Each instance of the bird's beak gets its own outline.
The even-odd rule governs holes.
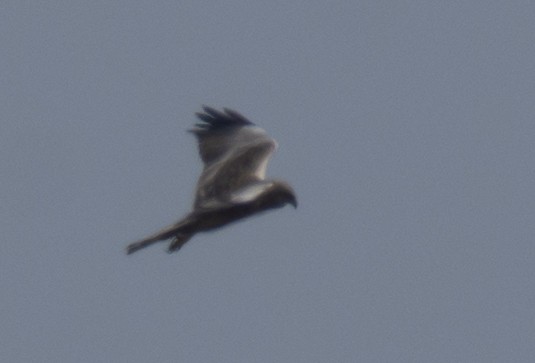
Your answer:
[[[294,208],[295,209],[297,208],[298,204],[296,199],[295,197],[293,198],[289,201],[289,205],[290,203]]]

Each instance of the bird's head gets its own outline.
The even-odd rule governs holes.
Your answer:
[[[293,189],[287,182],[281,181],[274,181],[269,194],[270,199],[276,207],[282,207],[287,204],[291,204],[296,209],[298,204],[297,199],[295,193]]]

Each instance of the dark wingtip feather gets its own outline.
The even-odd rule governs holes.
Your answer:
[[[234,110],[227,108],[223,108],[224,112],[234,120],[238,121],[244,124],[254,124],[244,116],[238,112]]]
[[[202,108],[204,112],[197,112],[196,115],[203,123],[196,124],[197,129],[189,130],[194,133],[199,131],[219,129],[220,128],[238,126],[253,125],[253,123],[236,111],[227,108],[223,108],[223,112],[203,104]]]
[[[224,113],[213,108],[208,106],[203,105],[202,107],[206,115],[211,117],[210,118],[213,120],[224,119],[228,119],[228,117]]]

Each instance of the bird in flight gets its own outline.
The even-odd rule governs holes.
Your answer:
[[[127,246],[126,253],[130,254],[160,241],[171,239],[168,249],[170,253],[178,250],[196,233],[213,230],[264,211],[282,207],[289,203],[296,209],[297,203],[295,194],[291,186],[286,182],[278,180],[266,180],[265,175],[268,162],[277,147],[277,142],[263,130],[236,111],[225,108],[221,111],[203,105],[203,112],[195,113],[201,121],[190,130],[197,138],[200,157],[205,165],[198,182],[192,211],[175,223],[146,238]]]

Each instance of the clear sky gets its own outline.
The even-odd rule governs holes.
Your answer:
[[[41,2],[5,0],[0,3],[0,292],[0,362],[534,362],[535,356],[535,5],[530,1],[354,1],[53,1]],[[299,209],[288,207],[209,234],[196,235],[179,253],[168,255],[162,243],[131,256],[124,254],[125,246],[180,218],[189,210],[201,166],[193,136],[186,134],[202,104],[236,109],[268,131],[280,143],[267,175],[289,181],[298,193]]]

